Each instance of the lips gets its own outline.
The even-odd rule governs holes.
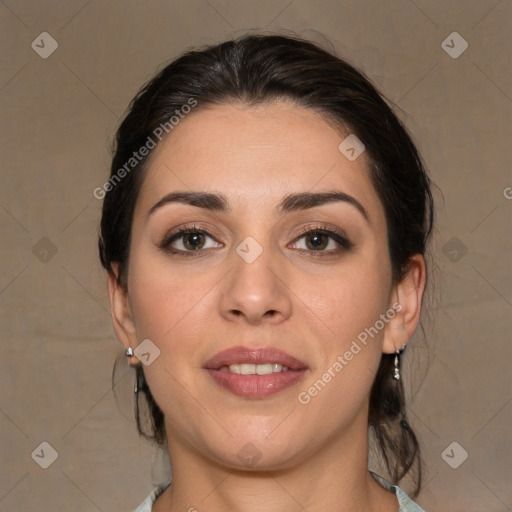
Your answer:
[[[307,367],[304,363],[290,355],[280,350],[274,348],[268,347],[257,349],[239,346],[235,347],[219,352],[204,364],[204,368],[208,369],[217,370],[224,366],[229,366],[233,364],[266,364],[264,363],[276,364],[287,367],[291,370],[297,371],[307,369]]]
[[[241,397],[250,398],[265,398],[286,389],[302,380],[308,368],[303,362],[280,350],[269,347],[256,349],[239,346],[222,351],[215,355],[204,364],[204,368],[221,388]],[[273,371],[269,372],[269,367],[273,367]]]

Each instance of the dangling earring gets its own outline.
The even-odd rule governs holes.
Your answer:
[[[139,379],[138,372],[137,370],[135,380],[134,393],[136,397],[137,397],[139,390]],[[132,348],[130,346],[127,350],[126,348],[125,354],[128,358],[134,356],[134,352]]]
[[[402,407],[400,413],[401,418],[399,422],[400,427],[405,430],[409,430],[409,425],[406,417],[405,404],[405,400],[403,392],[403,386],[401,382],[397,382],[398,388],[399,397]],[[400,370],[400,363],[399,358],[406,348],[406,344],[403,344],[401,349],[396,350],[395,354],[394,363],[394,371],[393,378],[398,381],[402,380],[401,379]]]
[[[135,400],[137,404],[137,408],[138,406],[138,393],[144,388],[141,384],[141,375],[142,369],[139,365],[135,367],[135,381],[134,390]]]
[[[394,364],[394,376],[393,374],[394,379],[399,380],[400,380],[400,372],[399,357],[404,351],[406,346],[407,345],[403,344],[401,349],[397,349],[395,353]]]

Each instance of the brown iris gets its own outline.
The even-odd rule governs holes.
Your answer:
[[[309,249],[316,250],[323,249],[327,246],[329,237],[325,234],[321,233],[315,233],[311,234],[306,237],[306,242]],[[308,242],[312,241],[312,243]]]

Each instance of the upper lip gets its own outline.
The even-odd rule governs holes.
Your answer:
[[[300,370],[308,368],[303,362],[281,350],[271,347],[253,348],[241,346],[237,346],[222,351],[216,354],[205,362],[204,368],[209,369],[218,369],[224,366],[228,366],[232,364],[263,364],[265,363],[278,364],[285,366],[292,370]]]

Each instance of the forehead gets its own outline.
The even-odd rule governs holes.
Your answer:
[[[286,193],[337,189],[354,196],[366,205],[370,215],[382,215],[382,207],[370,180],[368,160],[364,152],[354,161],[349,160],[339,151],[339,146],[349,133],[343,133],[318,112],[286,102],[275,102],[254,106],[239,104],[223,104],[201,108],[200,104],[192,113],[180,121],[154,151],[150,159],[137,207],[146,211],[164,195],[174,190],[215,191],[224,193],[235,206],[245,207],[258,205],[274,207]]]

